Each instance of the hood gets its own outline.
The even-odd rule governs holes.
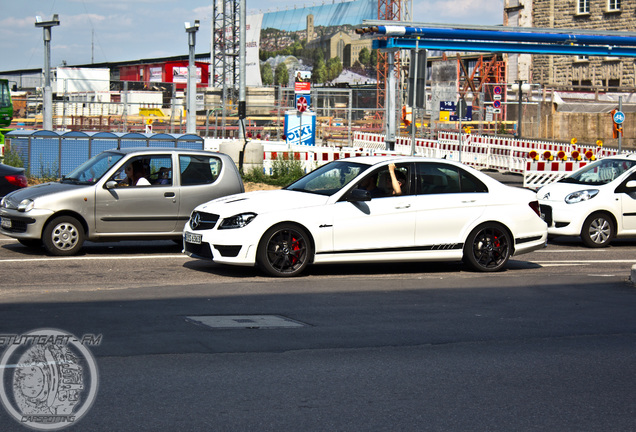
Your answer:
[[[567,183],[563,183],[555,182],[542,187],[537,192],[537,199],[544,201],[563,201],[567,195],[578,191],[595,189],[599,190],[603,189],[602,185],[591,185]]]
[[[53,182],[49,182],[20,189],[12,192],[5,196],[5,201],[11,204],[9,206],[17,206],[22,200],[27,199],[34,200],[38,198],[47,197],[59,193],[63,193],[72,190],[77,190],[83,188],[91,188],[95,186],[91,185],[78,185],[66,183]]]
[[[331,197],[316,194],[285,190],[269,190],[267,191],[258,191],[238,194],[224,197],[199,205],[196,210],[220,215],[237,214],[245,212],[267,213],[271,211],[277,211],[302,208],[314,206],[324,205]]]

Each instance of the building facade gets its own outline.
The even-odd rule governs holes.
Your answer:
[[[616,0],[504,0],[504,25],[512,27],[527,27],[581,30],[602,31],[621,31],[632,32],[636,31],[636,1]],[[635,64],[633,59],[616,57],[594,57],[546,55],[510,55],[508,56],[509,76],[509,83],[519,79],[546,86],[570,87],[575,90],[588,90],[592,88],[604,88],[635,87]]]

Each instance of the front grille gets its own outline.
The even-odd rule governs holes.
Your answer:
[[[219,218],[219,215],[196,211],[192,213],[189,223],[191,230],[209,230],[214,228]]]
[[[540,211],[542,219],[545,221],[548,227],[551,227],[553,222],[552,210],[551,206],[541,204],[540,207]]]
[[[187,242],[184,242],[184,249],[186,253],[194,255],[198,257],[203,258],[213,259],[213,255],[209,244],[205,242],[199,244],[195,244]]]
[[[11,227],[9,228],[3,228],[8,232],[22,233],[26,232],[27,228],[27,222],[25,221],[13,219],[11,221]]]

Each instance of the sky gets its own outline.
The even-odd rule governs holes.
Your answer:
[[[43,21],[49,21],[55,13],[59,15],[60,25],[52,28],[51,49],[51,67],[61,66],[65,61],[69,66],[96,63],[125,61],[182,55],[188,55],[188,40],[183,23],[200,19],[200,28],[196,36],[196,53],[209,53],[211,49],[211,24],[213,12],[212,1],[187,0],[0,0],[0,71],[43,68],[44,59],[43,29],[35,27],[35,16],[41,16]],[[503,20],[503,0],[412,0],[411,13],[415,22],[456,24],[501,25]],[[300,7],[323,4],[325,0],[314,1],[292,0],[247,0],[247,15]],[[268,9],[258,9],[267,3]]]

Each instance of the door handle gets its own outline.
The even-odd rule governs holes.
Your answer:
[[[462,203],[472,203],[476,202],[476,200],[463,200]]]
[[[164,195],[164,197],[168,198],[172,198],[175,197],[175,193],[173,192],[165,192]]]
[[[403,205],[399,205],[394,208],[398,209],[406,209],[411,207],[411,204],[401,204]]]

